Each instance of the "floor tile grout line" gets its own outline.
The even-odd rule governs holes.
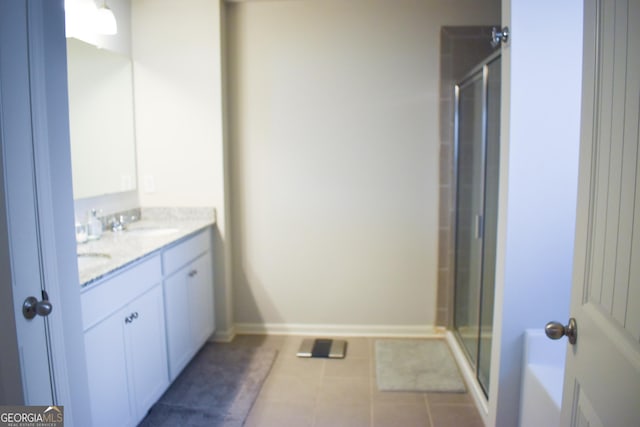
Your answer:
[[[321,360],[322,366],[320,374],[320,379],[318,387],[315,394],[314,400],[313,413],[311,423],[311,427],[315,427],[317,423],[317,419],[320,401],[320,393],[325,382],[326,366],[326,360]]]
[[[453,402],[449,403],[433,403],[429,405],[436,406],[449,406],[464,407],[468,407],[477,408],[473,402],[468,403],[458,402]]]
[[[428,394],[426,392],[423,396],[425,407],[426,405],[427,415],[431,427],[435,427],[433,420],[433,417],[431,411],[431,406],[428,398]]]

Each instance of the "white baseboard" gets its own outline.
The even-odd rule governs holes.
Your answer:
[[[488,402],[474,372],[457,340],[451,331],[446,331],[446,339],[460,369],[466,383],[475,402],[483,421],[484,425],[488,427]]]
[[[232,327],[226,330],[222,331],[216,330],[212,336],[209,341],[213,342],[228,343],[232,341],[236,335],[236,329],[233,325]]]
[[[240,334],[272,335],[335,336],[360,336],[393,337],[430,338],[438,337],[443,338],[445,335],[445,329],[428,325],[400,325],[396,326],[384,325],[344,325],[322,324],[281,324],[235,323],[235,333]]]

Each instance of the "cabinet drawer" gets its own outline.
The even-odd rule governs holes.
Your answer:
[[[164,251],[162,256],[163,258],[163,270],[166,277],[199,256],[210,248],[211,242],[210,228],[207,228],[198,234]]]
[[[128,268],[120,273],[110,277],[101,283],[96,284],[81,295],[81,299],[83,323],[83,331],[87,329],[127,304],[136,297],[160,282],[162,278],[160,256],[156,255],[141,263]]]

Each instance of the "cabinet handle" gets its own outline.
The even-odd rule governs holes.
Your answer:
[[[188,274],[189,277],[193,277],[198,274],[198,272],[195,268],[194,270],[191,270]]]
[[[137,319],[139,315],[138,312],[133,312],[135,313],[132,313],[128,316],[125,319],[125,323],[128,324],[133,322],[133,320]]]

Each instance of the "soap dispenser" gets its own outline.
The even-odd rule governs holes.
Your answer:
[[[97,213],[96,209],[92,209],[88,215],[87,227],[88,229],[88,239],[93,240],[99,239],[101,237],[103,229],[102,228],[102,223],[98,217],[97,218]]]

